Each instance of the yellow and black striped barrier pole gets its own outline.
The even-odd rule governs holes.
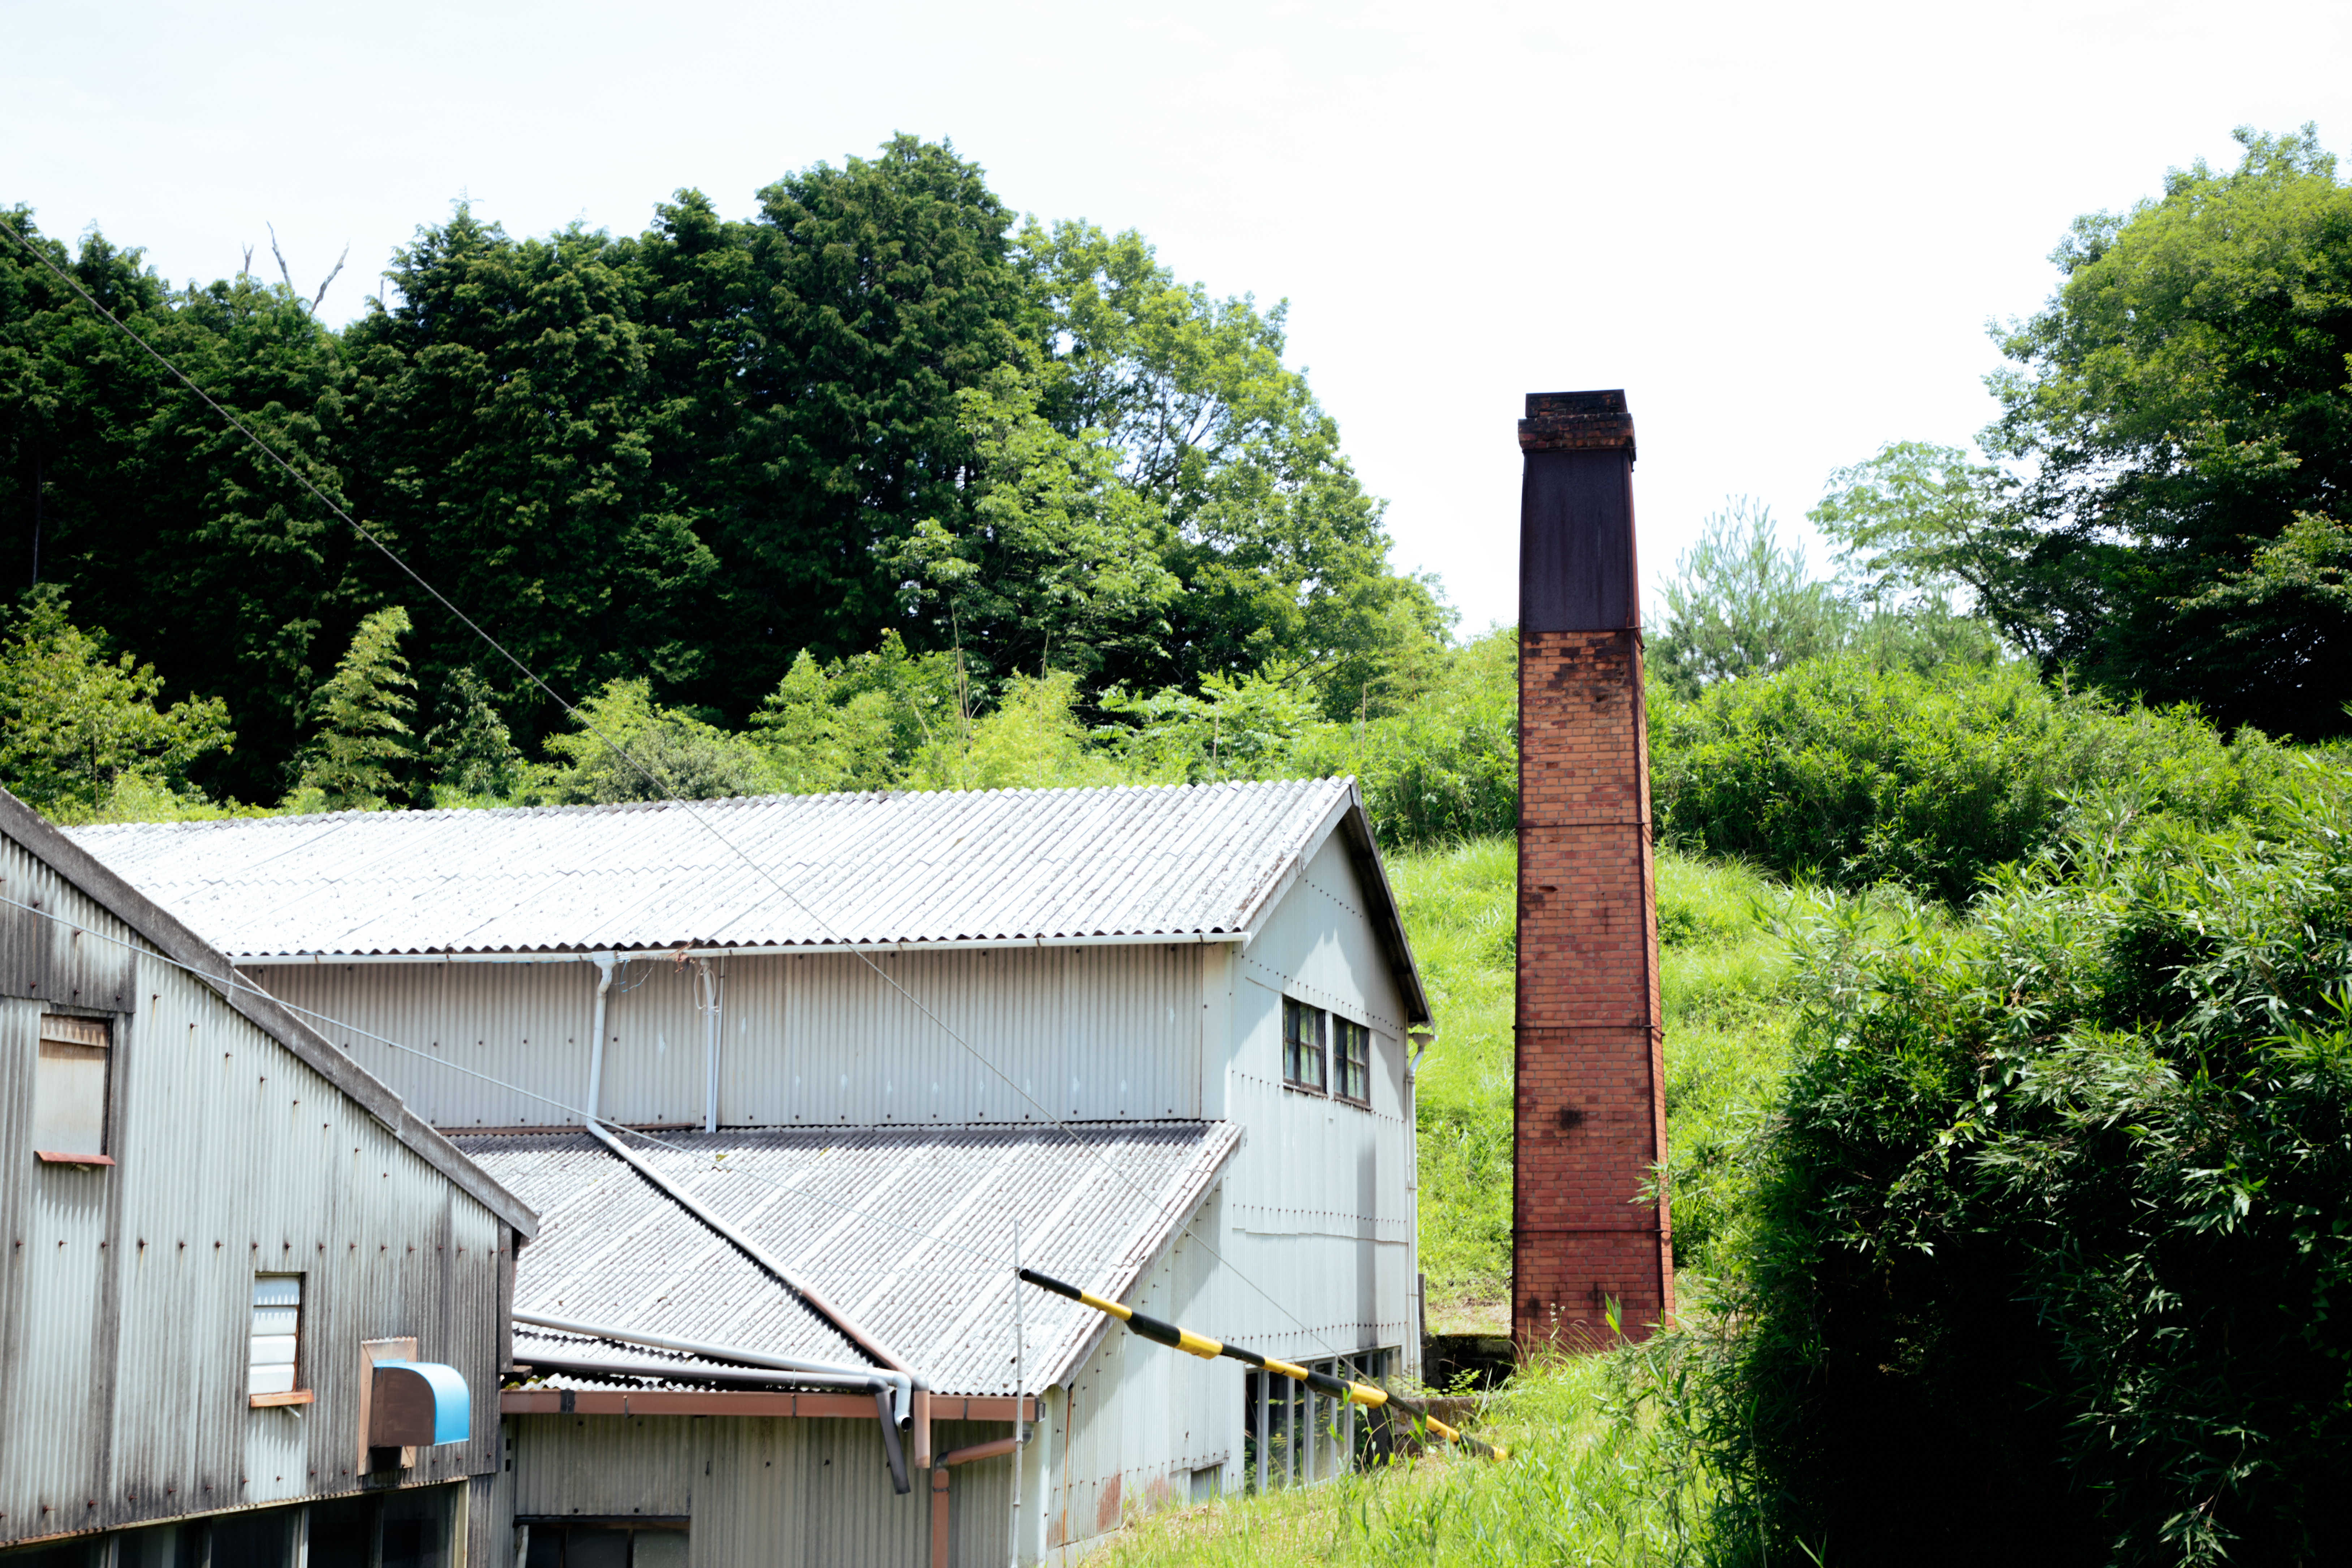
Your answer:
[[[1229,1358],[1305,1384],[1317,1392],[1370,1408],[1393,1406],[1444,1438],[1498,1462],[1508,1458],[1508,1449],[1469,1436],[1432,1415],[1426,1407],[1370,1384],[1349,1382],[1201,1335],[1088,1292],[1067,1283],[1025,1268],[1019,1270],[1020,1279],[1125,1322],[1131,1331],[1154,1342],[1203,1359]]]

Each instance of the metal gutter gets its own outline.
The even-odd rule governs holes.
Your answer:
[[[695,945],[612,950],[611,956],[618,963],[683,958],[803,956],[846,952],[897,952],[1134,945],[1196,945],[1246,942],[1246,932],[1238,931],[1115,933],[1077,936],[1045,936],[722,946]],[[239,968],[268,968],[301,965],[425,964],[432,963],[544,964],[579,962],[594,956],[586,951],[483,952],[463,952],[247,953],[234,957]]]
[[[862,1382],[874,1378],[874,1369],[803,1358],[786,1357],[738,1346],[687,1340],[597,1323],[518,1310],[509,1313],[515,1322],[593,1338],[647,1346],[758,1367],[852,1377]]]

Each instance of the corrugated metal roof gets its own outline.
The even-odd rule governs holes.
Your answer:
[[[74,828],[72,837],[224,951],[243,959],[299,955],[532,952],[1213,936],[1244,931],[1354,789],[1349,779],[1187,786],[765,797],[555,808],[368,813]]]
[[[1013,1223],[1020,1220],[1024,1263],[1115,1300],[1129,1288],[1197,1205],[1238,1142],[1238,1128],[1223,1121],[1163,1121],[1053,1128],[802,1129],[669,1134],[640,1153],[907,1360],[941,1394],[992,1395],[1013,1392]],[[584,1133],[457,1135],[458,1147],[541,1213],[540,1236],[518,1255],[515,1310],[677,1339],[856,1365],[866,1360],[846,1340],[740,1252]],[[1025,1384],[1033,1391],[1065,1378],[1102,1319],[1076,1304],[1024,1287],[1021,1301]],[[613,1357],[645,1361],[652,1352],[614,1345]]]

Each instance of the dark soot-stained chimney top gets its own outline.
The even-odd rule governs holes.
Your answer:
[[[1525,458],[1522,500],[1520,629],[1522,634],[1638,629],[1640,619],[1630,469],[1635,454],[1633,426],[1622,389],[1528,395],[1517,437]]]
[[[1522,452],[1569,450],[1623,450],[1630,461],[1634,456],[1634,431],[1622,389],[1527,395],[1525,417],[1517,426]]]

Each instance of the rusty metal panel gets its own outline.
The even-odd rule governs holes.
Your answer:
[[[63,924],[49,917],[79,910],[89,902],[47,866],[18,850],[0,870],[0,995],[46,1000],[59,1005],[132,1013],[138,1006],[133,952],[70,921]]]
[[[572,1514],[682,1515],[692,1514],[702,1460],[700,1432],[710,1421],[690,1416],[530,1415],[509,1417],[514,1432],[515,1514],[526,1517]]]
[[[1165,787],[770,797],[557,808],[363,814],[78,827],[71,836],[231,955],[475,952],[993,942],[1232,935],[1244,931],[1354,791],[1348,779]]]
[[[152,954],[115,918],[74,889],[52,884],[47,907],[82,932],[82,945],[118,944],[137,1005],[114,1013],[108,1140],[117,1164],[98,1170],[34,1163],[24,1142],[40,1014],[55,1001],[0,999],[0,1233],[9,1241],[0,1298],[0,1543],[64,1529],[111,1528],[352,1490],[361,1338],[413,1332],[429,1358],[456,1365],[477,1394],[473,1440],[427,1451],[409,1481],[440,1481],[496,1469],[499,1268],[505,1226],[381,1122],[199,980]],[[317,1394],[309,1407],[251,1408],[247,1384],[257,1273],[304,1276],[299,1382]],[[0,838],[0,880],[18,891],[44,874],[19,845]]]
[[[892,1489],[877,1425],[866,1420],[533,1415],[511,1418],[515,1439],[514,1515],[524,1517],[685,1515],[689,1518],[689,1562],[698,1567],[894,1568],[929,1561],[931,1510],[927,1482],[903,1497]],[[951,1565],[1001,1563],[1007,1542],[1012,1464],[998,1458],[950,1470]],[[940,1421],[935,1427],[935,1447],[941,1452],[1004,1436],[1003,1425]]]

